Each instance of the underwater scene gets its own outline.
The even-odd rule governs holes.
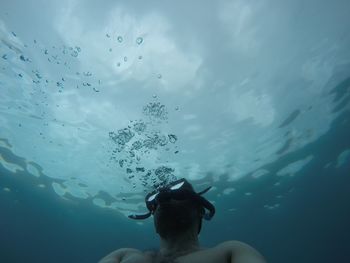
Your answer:
[[[200,246],[210,249],[225,241],[238,240],[256,249],[270,263],[350,262],[350,0],[287,0],[283,1],[261,0],[176,1],[66,0],[57,1],[31,0],[0,0],[0,263],[35,262],[97,262],[118,248],[135,248],[142,251],[159,249],[160,241],[151,215],[143,220],[130,220],[129,215],[142,215],[150,211],[144,196],[184,177],[198,193],[211,187],[203,196],[215,207],[215,215],[209,220],[204,220],[199,237]]]

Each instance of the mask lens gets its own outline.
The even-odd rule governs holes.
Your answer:
[[[156,193],[148,197],[147,201],[150,202],[154,200],[158,194],[159,193]]]
[[[181,188],[184,183],[184,181],[181,182],[170,187],[171,190],[176,190],[180,188]]]

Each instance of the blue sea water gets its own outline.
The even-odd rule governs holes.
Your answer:
[[[330,131],[317,141],[280,161],[269,165],[275,169],[289,158],[294,158],[298,155],[304,156],[310,152],[316,153],[314,160],[298,173],[299,180],[293,183],[294,191],[289,195],[281,209],[267,213],[261,206],[261,200],[275,195],[270,186],[272,178],[267,178],[258,195],[247,202],[240,204],[241,209],[239,213],[233,214],[218,210],[214,220],[204,223],[200,239],[203,246],[210,247],[224,240],[235,239],[244,241],[261,251],[269,262],[347,262],[350,256],[349,222],[350,218],[349,206],[350,194],[349,188],[350,182],[349,175],[350,163],[349,159],[339,168],[332,167],[324,168],[324,164],[337,159],[338,154],[349,147],[348,133],[350,129],[349,112],[345,112],[334,122]],[[97,262],[101,257],[119,247],[133,247],[145,249],[158,247],[158,240],[151,225],[139,226],[113,212],[93,206],[89,203],[64,201],[50,190],[39,191],[35,189],[36,180],[24,172],[12,173],[1,167],[1,185],[15,190],[11,193],[2,192],[0,201],[1,215],[1,234],[0,238],[1,250],[1,262]],[[10,160],[21,162],[20,159],[1,147],[1,154]],[[240,202],[233,199],[225,202]]]
[[[350,129],[349,112],[346,112],[335,121],[330,132],[314,143],[290,155],[304,155],[310,151],[317,152],[315,159],[299,173],[299,180],[294,183],[295,191],[288,197],[282,209],[267,213],[261,207],[261,197],[274,195],[272,189],[264,186],[257,197],[241,205],[240,213],[231,215],[218,210],[216,218],[211,222],[205,222],[201,236],[201,243],[205,246],[212,246],[223,240],[235,238],[251,244],[264,254],[269,262],[346,262],[350,255],[349,223],[350,218],[349,205],[350,196],[349,185],[349,174],[350,164],[349,160],[338,168],[330,167],[325,169],[323,164],[336,160],[337,155],[349,146],[348,134]],[[13,174],[1,167],[1,185],[17,190],[12,194],[1,193],[1,262],[95,262],[104,255],[119,247],[134,247],[145,249],[158,246],[158,240],[151,226],[143,227],[137,226],[113,213],[93,206],[87,203],[64,202],[50,190],[39,192],[33,189],[36,183],[26,172]],[[17,159],[2,148],[0,153],[12,160]],[[271,178],[264,183],[269,186]],[[277,168],[279,163],[270,164]],[[288,155],[286,159],[294,157]]]
[[[162,1],[140,2],[107,1],[102,4],[96,1],[67,1],[62,2],[16,1],[0,2],[0,262],[95,262],[119,247],[134,247],[142,250],[159,248],[159,240],[153,228],[152,218],[138,223],[128,218],[127,214],[147,212],[142,197],[157,186],[181,177],[187,178],[197,191],[213,186],[204,196],[216,205],[216,213],[212,221],[204,221],[200,237],[201,246],[210,247],[227,240],[240,240],[256,248],[270,262],[350,262],[350,256],[350,75],[350,22],[348,18],[350,7],[348,1],[286,1],[282,3],[254,1],[185,2],[167,3]]]

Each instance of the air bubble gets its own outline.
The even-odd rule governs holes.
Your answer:
[[[26,58],[22,55],[21,54],[20,58],[22,61],[26,61]]]
[[[141,37],[139,37],[136,39],[136,43],[139,45],[143,43],[143,38]]]
[[[177,136],[173,134],[169,134],[168,136],[169,140],[171,143],[175,143],[177,140]]]
[[[83,72],[84,76],[88,76],[88,77],[92,76],[92,73],[88,71],[87,72]]]
[[[72,57],[78,57],[78,53],[75,49],[71,54]]]

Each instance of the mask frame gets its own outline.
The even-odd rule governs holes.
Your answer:
[[[210,220],[214,216],[215,212],[215,207],[207,200],[201,196],[203,194],[210,190],[211,186],[197,193],[194,190],[191,184],[184,178],[183,178],[169,184],[146,195],[145,200],[146,206],[149,211],[148,213],[139,215],[134,214],[128,216],[129,218],[139,220],[145,219],[149,217],[153,214],[156,209],[159,202],[169,199],[182,200],[192,200],[198,203],[203,208],[205,212],[203,216],[204,220]]]

